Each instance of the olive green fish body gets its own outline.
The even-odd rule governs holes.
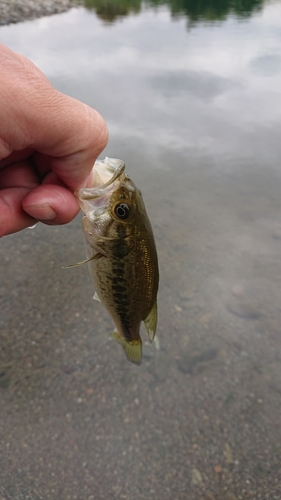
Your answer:
[[[78,198],[80,205],[85,214],[82,225],[86,243],[86,251],[91,274],[96,286],[97,295],[106,308],[113,320],[116,328],[112,335],[122,346],[129,360],[134,363],[140,364],[142,355],[142,346],[140,334],[140,325],[143,320],[151,342],[155,335],[157,320],[157,296],[159,276],[156,249],[152,230],[140,191],[124,172],[125,164],[119,160],[105,159],[105,164],[99,161],[95,168],[100,167],[98,175],[106,180],[105,184],[92,188],[78,191]],[[104,177],[102,167],[105,171]],[[118,176],[118,167],[120,171]]]

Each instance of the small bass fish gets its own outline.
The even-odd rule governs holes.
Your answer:
[[[111,336],[121,344],[129,361],[136,364],[140,364],[142,359],[142,341],[139,333],[141,322],[143,321],[151,343],[155,335],[157,323],[157,296],[159,277],[157,254],[151,225],[147,215],[141,192],[125,172],[125,163],[117,159],[106,158],[102,161],[98,160],[94,165],[95,175],[95,188],[83,188],[75,193],[84,215],[82,222],[82,226],[86,244],[86,253],[90,271],[96,287],[96,293],[94,297],[102,302],[113,320],[115,328]]]

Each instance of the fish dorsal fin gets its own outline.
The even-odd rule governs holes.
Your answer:
[[[112,338],[118,342],[122,347],[126,355],[128,360],[132,363],[138,365],[140,365],[142,360],[142,342],[140,337],[136,340],[128,341],[122,336],[119,334],[117,330],[114,330],[112,334],[111,333],[111,338]]]
[[[91,257],[87,259],[74,264],[71,264],[66,266],[62,266],[62,269],[67,269],[77,267],[84,264],[89,263],[90,261],[98,259],[102,257],[104,255],[100,253],[96,253]]]
[[[157,322],[157,303],[156,300],[152,308],[146,318],[143,320],[144,322],[147,333],[151,342],[153,341],[156,332]]]

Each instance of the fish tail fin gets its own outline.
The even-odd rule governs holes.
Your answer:
[[[128,360],[132,363],[138,365],[140,365],[142,360],[142,342],[140,337],[136,340],[128,341],[116,330],[115,329],[111,335],[111,339],[112,338],[118,342],[122,347],[126,355]]]

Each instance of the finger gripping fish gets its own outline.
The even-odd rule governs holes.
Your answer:
[[[106,158],[102,161],[98,160],[94,166],[96,187],[81,189],[75,193],[79,204],[84,214],[82,226],[86,244],[86,254],[90,272],[96,287],[95,297],[102,302],[113,320],[115,328],[111,336],[120,343],[124,350],[129,361],[136,364],[140,364],[142,359],[142,343],[140,335],[140,326],[143,321],[151,343],[155,335],[157,323],[157,295],[159,278],[157,254],[151,225],[147,215],[141,192],[125,172],[125,163],[117,159]]]

